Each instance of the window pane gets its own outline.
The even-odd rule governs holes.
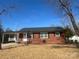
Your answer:
[[[60,33],[58,32],[56,32],[55,35],[56,37],[60,37]]]
[[[14,38],[14,34],[10,34],[10,38]]]
[[[41,32],[40,34],[40,38],[48,38],[48,33],[46,32]]]

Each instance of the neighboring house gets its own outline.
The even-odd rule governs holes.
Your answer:
[[[37,28],[24,28],[18,31],[12,32],[14,31],[8,32],[4,32],[2,42],[7,42],[12,41],[19,42],[23,42],[23,38],[24,40],[25,38],[29,40],[28,41],[32,44],[38,44],[51,43],[64,43],[64,34],[63,36],[64,32],[64,29],[61,27],[41,27]]]

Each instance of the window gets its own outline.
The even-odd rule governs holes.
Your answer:
[[[27,38],[31,38],[32,40],[33,36],[33,33],[27,33]]]
[[[24,33],[24,38],[27,38],[27,33]]]
[[[9,38],[14,38],[15,35],[13,34],[8,35],[11,37]]]
[[[44,39],[47,38],[48,38],[48,33],[46,32],[41,32],[40,34],[40,38]]]
[[[58,32],[56,32],[55,35],[56,37],[60,37],[60,33]]]
[[[31,33],[31,39],[33,39],[33,33]]]
[[[9,34],[8,42],[9,41],[16,41],[16,35],[14,34]]]

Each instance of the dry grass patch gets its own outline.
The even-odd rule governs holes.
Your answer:
[[[52,45],[30,45],[28,46],[22,46],[15,48],[10,49],[0,50],[0,59],[79,59],[78,55],[79,57],[79,49],[75,48],[65,48],[67,47],[63,48],[53,48]]]

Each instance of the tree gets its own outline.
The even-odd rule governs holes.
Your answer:
[[[0,23],[0,50],[1,48],[2,36],[3,30],[1,20]]]
[[[66,27],[64,31],[65,35],[65,37],[69,37],[68,38],[73,36],[74,35],[72,31],[67,27]]]
[[[4,8],[0,10],[0,16],[4,15],[4,13],[8,13],[6,12],[10,9],[16,8],[13,6],[8,7],[10,8]],[[2,42],[2,38],[3,30],[1,22],[0,23],[0,50],[2,48],[1,44]]]
[[[71,23],[70,25],[72,25],[72,27],[73,27],[74,31],[75,31],[74,34],[79,35],[79,28],[77,27],[76,20],[75,18],[72,11],[73,8],[72,7],[75,4],[71,3],[72,1],[74,1],[74,0],[55,0],[55,1],[52,0],[48,0],[54,2],[54,4],[52,3],[53,5],[54,6],[55,3],[56,2],[57,5],[58,5],[58,7],[60,7],[61,9],[59,9],[59,12],[60,10],[63,10],[62,14],[64,12],[66,16],[69,18],[69,20]],[[76,1],[76,0],[75,1]]]
[[[8,28],[7,27],[6,32],[12,32],[12,29]]]

